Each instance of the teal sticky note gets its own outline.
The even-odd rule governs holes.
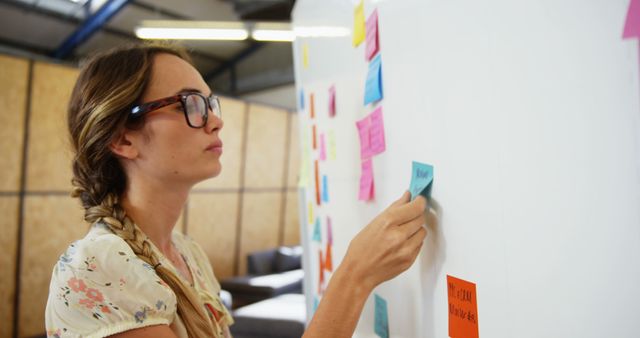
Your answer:
[[[319,305],[319,300],[317,296],[314,296],[314,302],[313,306],[312,313],[315,313]]]
[[[374,102],[381,100],[383,98],[382,81],[381,53],[379,54],[374,58],[372,59],[369,65],[367,77],[365,87],[364,105]]]
[[[382,338],[389,338],[388,316],[387,307],[387,303],[385,299],[374,293],[375,301],[375,311],[374,330],[377,335]]]
[[[422,195],[426,198],[429,198],[431,195],[431,190],[434,177],[434,170],[432,165],[422,163],[413,161],[412,168],[412,176],[409,190],[410,190],[412,201],[417,195]]]
[[[321,242],[321,235],[320,218],[318,217],[317,216],[316,221],[314,227],[313,235],[312,240],[314,241]]]
[[[322,182],[322,201],[325,202],[329,202],[328,187],[328,180],[327,175],[323,175]]]

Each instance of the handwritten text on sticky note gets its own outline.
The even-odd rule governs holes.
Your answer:
[[[434,176],[433,171],[433,166],[419,162],[413,161],[412,166],[412,176],[409,190],[410,190],[412,201],[417,195],[422,195],[426,198],[430,197],[433,180]]]
[[[449,312],[449,336],[452,338],[479,338],[476,290],[476,284],[448,275],[447,276],[447,281]]]

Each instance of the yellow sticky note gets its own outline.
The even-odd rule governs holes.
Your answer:
[[[303,64],[304,68],[308,68],[309,66],[309,59],[308,44],[304,43],[306,44],[303,44]]]
[[[311,202],[308,202],[308,221],[309,224],[313,224],[314,220],[313,213],[313,206]]]
[[[336,149],[335,134],[333,130],[332,130],[328,132],[329,143],[329,159],[332,160],[336,160]]]
[[[365,37],[365,28],[364,5],[364,0],[361,0],[359,4],[355,7],[354,12],[353,40],[353,47],[357,46],[364,41]]]

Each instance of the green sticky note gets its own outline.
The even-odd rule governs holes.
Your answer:
[[[434,170],[432,165],[422,163],[413,161],[412,168],[412,176],[409,190],[410,190],[412,200],[419,195],[423,195],[425,198],[429,198],[431,195],[431,189],[433,184],[434,174]]]

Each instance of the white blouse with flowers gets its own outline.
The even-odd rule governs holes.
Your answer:
[[[187,338],[186,330],[176,310],[176,296],[170,287],[164,283],[151,266],[136,256],[124,240],[111,232],[106,225],[94,224],[86,237],[71,244],[67,250],[60,258],[53,270],[45,316],[48,337],[102,337],[142,327],[161,324],[170,325],[180,338]],[[175,230],[172,235],[173,243],[184,258],[193,276],[195,290],[199,295],[216,329],[215,337],[229,337],[228,326],[232,324],[233,320],[219,297],[220,286],[214,275],[207,257],[199,245],[190,238]],[[167,258],[152,244],[153,249],[163,265],[170,268],[176,275],[181,276]],[[183,279],[183,283],[190,283]]]

